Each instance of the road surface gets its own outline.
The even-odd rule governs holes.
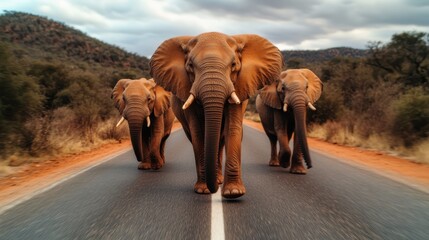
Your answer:
[[[369,171],[363,170],[312,151],[313,167],[306,176],[289,174],[285,169],[268,167],[269,149],[268,139],[263,133],[245,126],[242,150],[243,178],[248,192],[242,197],[233,201],[220,200],[220,195],[199,195],[192,192],[196,176],[192,148],[182,130],[175,132],[167,142],[166,153],[167,164],[159,171],[137,171],[137,164],[131,150],[84,172],[0,214],[0,239],[197,239],[414,239],[429,239],[429,194],[414,189]]]

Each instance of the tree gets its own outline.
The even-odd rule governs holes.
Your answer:
[[[0,43],[0,126],[0,152],[4,154],[13,146],[20,145],[20,141],[22,141],[22,131],[24,122],[32,115],[36,113],[41,108],[42,96],[40,95],[38,86],[33,79],[25,75],[20,65],[13,56],[6,44]]]
[[[403,84],[408,88],[419,86],[422,86],[427,89],[429,88],[429,34],[422,32],[406,32],[392,35],[391,42],[383,45],[381,42],[370,42],[368,46],[369,50],[369,57],[367,60],[367,64],[378,70],[377,75],[387,81],[397,82]]]

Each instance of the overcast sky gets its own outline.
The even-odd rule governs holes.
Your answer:
[[[408,31],[418,31],[429,32],[429,0],[200,0],[45,0],[0,0],[0,10],[19,11],[40,15],[66,24],[82,31],[91,36],[129,51],[149,57],[163,41],[174,36],[187,35],[197,35],[203,32],[215,31],[230,34],[255,33],[267,38],[282,50],[289,49],[320,49],[343,46],[358,48],[365,48],[369,41],[377,41],[388,42],[393,34]]]

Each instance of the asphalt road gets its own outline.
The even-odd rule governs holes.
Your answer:
[[[0,239],[184,239],[380,239],[429,239],[429,195],[371,172],[357,168],[317,153],[312,152],[314,166],[306,176],[289,174],[285,169],[268,167],[269,147],[268,137],[257,131],[245,126],[242,151],[243,175],[247,193],[237,200],[229,201],[223,200],[221,206],[223,210],[223,231],[211,231],[213,225],[222,226],[212,221],[212,203],[212,196],[194,194],[193,187],[196,177],[192,149],[182,130],[173,133],[167,143],[166,152],[167,164],[159,171],[138,171],[136,162],[131,150],[72,178],[43,193],[8,210],[0,216]]]

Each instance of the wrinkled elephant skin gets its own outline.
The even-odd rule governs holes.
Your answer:
[[[114,98],[115,106],[119,111],[123,118],[121,120],[126,119],[128,122],[133,149],[138,162],[139,162],[138,169],[146,170],[151,169],[155,170],[159,169],[164,165],[165,161],[164,151],[165,143],[170,134],[174,119],[174,114],[171,107],[171,93],[166,91],[161,87],[156,85],[154,81],[143,78],[138,80],[122,79],[118,81],[112,92],[112,100]]]
[[[218,190],[218,186],[223,180],[222,195],[226,198],[234,198],[242,196],[246,192],[241,175],[241,155],[242,123],[244,112],[249,96],[255,95],[257,90],[277,79],[282,67],[282,57],[280,51],[266,39],[256,35],[235,35],[231,36],[220,33],[212,32],[201,34],[197,36],[187,36],[177,37],[167,40],[161,44],[152,56],[150,64],[152,76],[155,82],[174,94],[172,107],[176,116],[181,123],[185,132],[193,147],[197,171],[197,181],[194,186],[194,191],[198,193],[213,193]],[[226,151],[225,168],[225,174],[222,176],[222,152],[225,146]]]
[[[312,163],[307,142],[306,117],[307,107],[313,110],[316,110],[313,104],[316,102],[322,93],[323,85],[320,79],[311,71],[307,69],[291,69],[281,73],[279,81],[273,83],[264,87],[260,92],[256,100],[256,107],[261,119],[263,127],[270,141],[271,147],[271,156],[269,162],[269,166],[281,166],[285,168],[290,167],[290,172],[296,174],[306,174],[306,170],[303,163],[305,161],[308,169],[312,167]],[[288,144],[293,134],[294,141],[293,154]],[[277,141],[279,142],[280,149],[277,155]],[[292,153],[292,164],[290,163]]]

